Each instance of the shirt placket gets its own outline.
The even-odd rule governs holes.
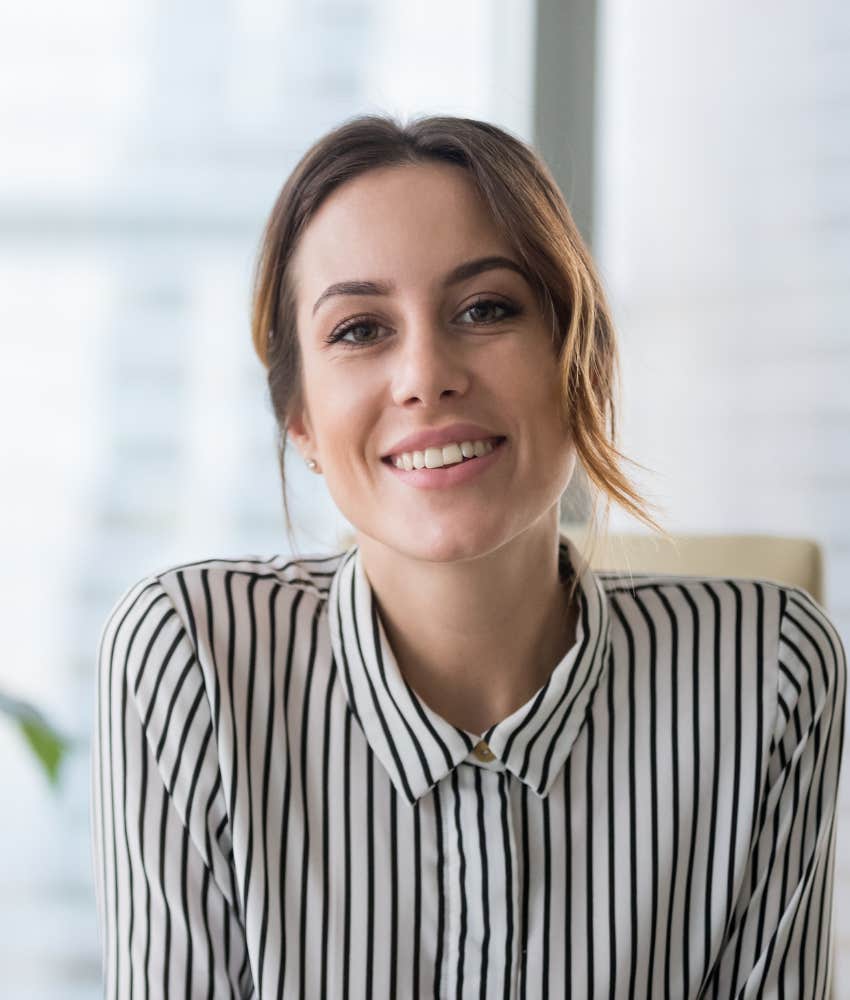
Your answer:
[[[443,815],[444,842],[446,846],[447,960],[441,997],[480,996],[482,980],[486,974],[486,996],[512,997],[517,995],[519,979],[520,896],[518,852],[510,799],[511,775],[482,740],[457,769],[457,797],[448,776],[446,788],[452,792],[446,799],[450,806]],[[485,845],[481,843],[482,820],[478,816],[479,802],[475,769],[479,769]]]

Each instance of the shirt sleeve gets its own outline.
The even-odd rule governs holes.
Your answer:
[[[251,997],[251,977],[238,905],[227,814],[216,751],[216,738],[204,680],[189,633],[159,580],[150,577],[127,591],[114,608],[103,629],[99,642],[91,771],[91,814],[93,867],[106,997]]]
[[[836,629],[821,607],[802,588],[782,588],[780,622],[776,719],[770,743],[766,780],[750,859],[720,955],[700,996],[730,998],[771,997],[828,998],[832,973],[833,926],[832,911],[837,797],[843,739],[847,664],[845,651]]]

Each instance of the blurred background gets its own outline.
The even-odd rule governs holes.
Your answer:
[[[73,4],[35,0],[0,7],[0,423],[2,583],[0,693],[33,702],[71,742],[52,786],[17,728],[0,713],[3,813],[0,829],[0,995],[71,1000],[100,996],[99,953],[90,859],[88,777],[94,667],[99,631],[120,593],[140,576],[185,559],[288,552],[275,453],[275,425],[248,331],[250,280],[261,228],[288,170],[315,137],[361,112],[450,113],[491,120],[536,145],[553,168],[601,268],[619,330],[623,367],[622,451],[651,470],[635,478],[648,497],[664,506],[670,531],[776,533],[812,537],[824,547],[826,607],[848,646],[850,602],[850,8],[835,2],[655,0],[428,0],[204,0],[80,0]],[[336,551],[346,527],[316,477],[291,462],[291,499],[300,551]],[[836,872],[837,983],[850,971],[850,804],[844,770]],[[574,518],[588,513],[580,479],[564,501]],[[615,510],[612,530],[640,529]]]

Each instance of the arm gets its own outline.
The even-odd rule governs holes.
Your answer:
[[[847,664],[845,652],[836,629],[819,605],[802,588],[783,588],[779,643],[777,708],[758,826],[749,862],[722,950],[700,996],[730,998],[770,997],[827,998],[832,969],[832,908],[837,796],[843,735]]]
[[[237,906],[226,810],[215,749],[215,736],[201,671],[189,635],[161,584],[151,577],[132,588],[119,600],[102,631],[99,647],[91,774],[93,861],[106,996],[233,997],[250,995],[250,970]]]

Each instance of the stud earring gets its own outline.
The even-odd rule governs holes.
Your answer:
[[[312,471],[316,471],[318,467],[317,461],[309,457],[306,461],[307,467]]]

